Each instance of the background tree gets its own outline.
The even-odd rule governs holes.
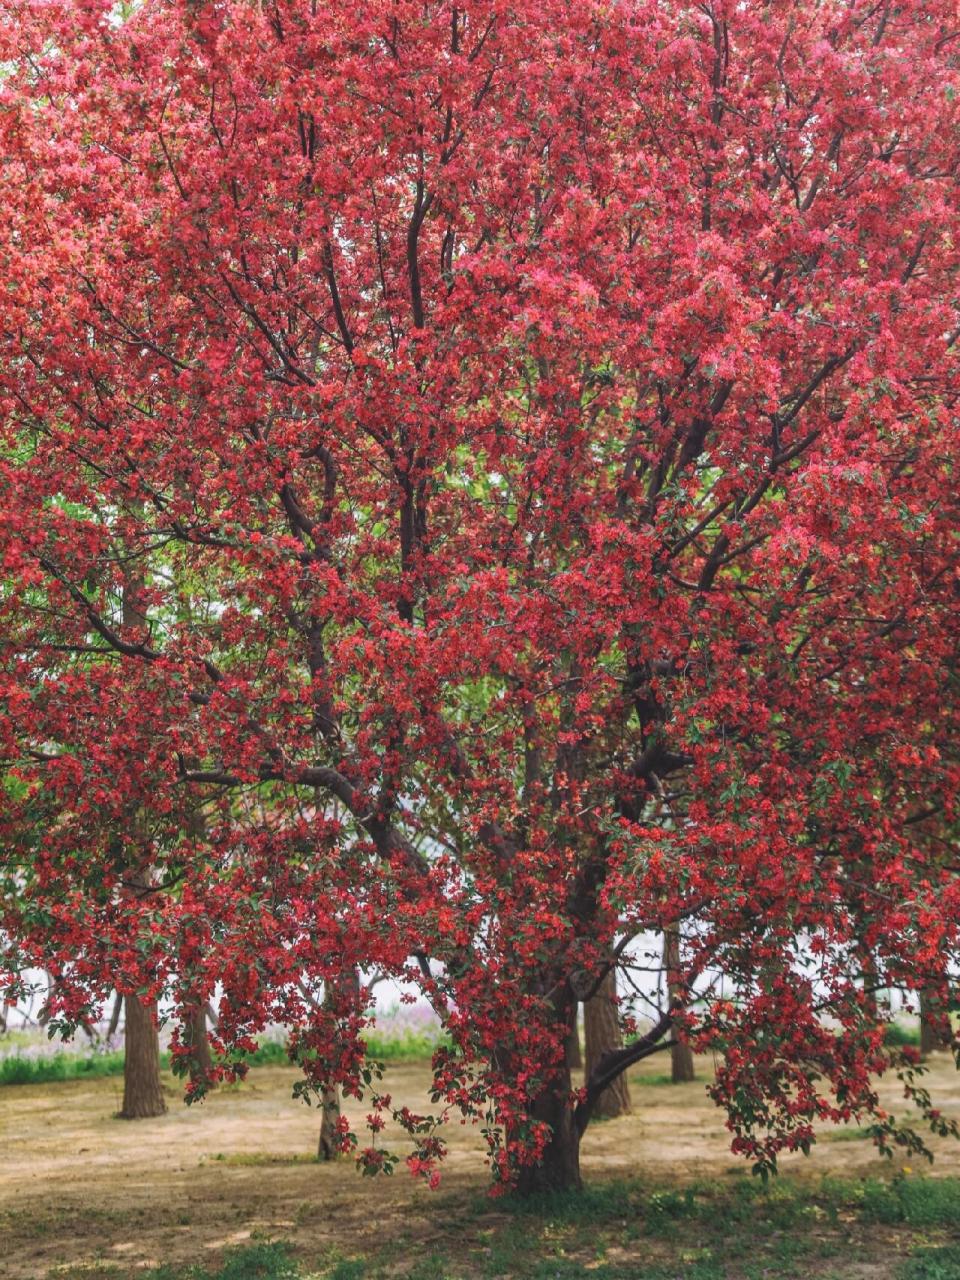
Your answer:
[[[579,1183],[579,1140],[604,1091],[628,1066],[672,1043],[674,1026],[720,1061],[713,1095],[728,1111],[735,1147],[765,1172],[783,1149],[807,1149],[815,1122],[877,1113],[871,1074],[896,1065],[869,995],[878,984],[944,991],[957,948],[958,884],[916,835],[928,815],[956,813],[956,663],[957,125],[956,8],[945,0],[764,5],[501,0],[461,4],[146,1],[121,22],[106,0],[4,1],[0,46],[5,210],[0,548],[3,561],[0,752],[19,788],[3,798],[3,847],[28,850],[8,876],[2,916],[10,974],[45,961],[58,976],[65,1025],[104,999],[109,984],[187,1005],[222,983],[217,1047],[230,1071],[268,1020],[290,1023],[309,1086],[372,1094],[373,1138],[358,1156],[368,1170],[384,1168],[375,1071],[364,1061],[365,991],[317,1011],[301,996],[355,965],[417,983],[451,1036],[433,1062],[437,1103],[486,1120],[495,1178],[527,1189]],[[564,1053],[580,1002],[645,943],[683,930],[675,987],[633,1042],[600,1056],[578,1096]],[[154,883],[123,894],[130,863],[115,842],[131,812],[149,826]],[[414,1172],[432,1178],[443,1145],[432,1119],[403,1113]],[[141,620],[124,620],[118,603],[131,559],[144,581]],[[205,841],[185,835],[197,804],[209,815]],[[878,1140],[921,1141],[880,1117]],[[38,804],[61,816],[30,838]],[[925,1121],[945,1124],[915,1092]]]
[[[584,1020],[586,1049],[585,1062],[586,1078],[588,1082],[603,1059],[615,1054],[623,1049],[623,1037],[621,1032],[615,969],[611,969],[603,979],[598,990],[584,1003]],[[625,1074],[619,1074],[598,1097],[593,1113],[596,1118],[611,1118],[630,1113],[632,1108],[628,1081]]]

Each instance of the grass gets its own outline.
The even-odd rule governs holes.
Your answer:
[[[0,1086],[62,1082],[76,1079],[118,1076],[123,1074],[123,1052],[77,1053],[63,1050],[44,1057],[35,1057],[22,1053],[14,1053],[0,1060]],[[442,1039],[439,1035],[407,1028],[402,1030],[384,1030],[373,1028],[365,1035],[369,1058],[386,1063],[412,1063],[428,1061]],[[266,1038],[247,1059],[251,1066],[289,1065],[285,1041]],[[915,1045],[920,1042],[917,1028],[893,1022],[884,1033],[889,1045]],[[639,1087],[653,1087],[672,1084],[670,1074],[632,1076],[631,1083]],[[31,1038],[8,1033],[7,1043],[28,1044]],[[171,1056],[165,1053],[161,1055],[161,1065],[168,1070]]]
[[[36,1058],[16,1054],[0,1059],[0,1086],[59,1082],[82,1078],[91,1078],[122,1075],[124,1056],[122,1051],[85,1055],[59,1051],[49,1056]]]
[[[445,1224],[443,1235],[407,1236],[401,1223],[375,1251],[351,1256],[333,1250],[319,1257],[282,1241],[263,1240],[226,1252],[218,1264],[138,1273],[146,1280],[727,1280],[841,1280],[875,1266],[877,1276],[897,1280],[960,1280],[960,1245],[955,1243],[960,1203],[960,1180],[900,1176],[887,1183],[824,1177],[819,1183],[785,1178],[766,1187],[744,1177],[733,1184],[718,1181],[655,1189],[637,1180],[606,1181],[587,1186],[582,1193],[494,1201],[464,1193],[438,1194],[432,1221]]]
[[[142,1274],[145,1280],[298,1280],[303,1275],[294,1260],[288,1246],[279,1242],[259,1242],[252,1245],[230,1250],[225,1254],[222,1264],[218,1269],[211,1271],[199,1264],[184,1271],[178,1271],[166,1266]]]
[[[898,1280],[960,1280],[960,1245],[947,1245],[938,1247],[926,1247],[916,1250],[899,1271]]]
[[[99,1053],[75,1053],[63,1050],[39,1058],[16,1052],[0,1060],[0,1086],[53,1083],[88,1078],[119,1076],[123,1074],[124,1055],[122,1050]],[[374,1029],[366,1037],[369,1058],[388,1063],[406,1063],[428,1061],[439,1042],[438,1038],[427,1033],[406,1029],[402,1031],[379,1031]],[[278,1040],[264,1040],[247,1059],[251,1066],[290,1065],[285,1042]],[[164,1069],[170,1069],[170,1053],[162,1053],[161,1064]]]
[[[904,1223],[917,1227],[934,1227],[960,1224],[960,1179],[948,1178],[911,1178],[896,1176],[889,1183],[870,1179],[863,1186],[863,1212],[868,1221],[886,1224]]]

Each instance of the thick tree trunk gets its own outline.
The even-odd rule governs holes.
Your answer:
[[[164,1114],[166,1109],[160,1075],[159,1036],[154,1022],[155,1004],[144,1005],[134,996],[127,995],[124,1002],[125,1016],[124,1094],[120,1117],[127,1119],[151,1118]]]
[[[678,929],[674,926],[665,930],[664,939],[664,961],[667,977],[668,994],[671,1007],[675,1006],[682,997],[679,981],[680,953],[680,938]],[[687,1043],[677,1040],[671,1048],[671,1078],[673,1083],[685,1083],[695,1080],[694,1061],[692,1051]]]
[[[579,1189],[582,1185],[579,1162],[580,1134],[569,1098],[571,1083],[569,1068],[565,1067],[555,1074],[553,1087],[545,1091],[533,1104],[530,1111],[530,1119],[550,1125],[551,1137],[539,1164],[526,1166],[520,1170],[517,1183],[517,1194],[524,1196],[540,1193]]]
[[[585,1078],[589,1079],[599,1061],[606,1055],[622,1047],[622,1038],[616,1000],[616,982],[615,971],[611,970],[593,997],[584,1004],[586,1056]],[[631,1113],[631,1101],[626,1074],[621,1074],[602,1093],[594,1106],[592,1116],[599,1118],[612,1118]]]
[[[949,1047],[944,1037],[940,1024],[942,1017],[940,1006],[935,994],[927,990],[922,990],[919,994],[920,1016],[920,1052],[922,1057]]]

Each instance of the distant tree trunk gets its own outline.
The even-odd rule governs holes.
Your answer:
[[[618,1014],[615,970],[611,970],[595,994],[584,1005],[586,1077],[590,1077],[595,1067],[603,1056],[622,1047],[623,1043]],[[631,1112],[631,1101],[626,1074],[621,1074],[601,1094],[593,1110],[593,1117],[614,1118]]]
[[[567,1036],[565,1052],[565,1059],[567,1067],[571,1069],[581,1069],[583,1065],[577,1013],[575,1008],[573,1024]]]
[[[664,940],[664,961],[667,978],[668,995],[671,1005],[682,999],[682,993],[679,983],[680,953],[680,940],[679,931],[675,925],[665,929]],[[676,1040],[671,1049],[671,1077],[673,1083],[685,1083],[695,1080],[695,1072],[693,1054],[689,1044],[684,1041]]]
[[[46,998],[39,1011],[37,1018],[38,1025],[46,1028],[52,1017],[52,1003],[58,985],[57,981],[49,971],[45,969],[48,985],[48,990]],[[96,1033],[87,1018],[77,1024],[91,1042],[96,1039]]]
[[[160,1075],[159,1037],[154,1020],[156,1009],[156,1003],[142,1004],[137,997],[128,995],[124,1000],[125,1024],[124,1094],[120,1117],[127,1119],[151,1118],[164,1114],[167,1110]]]
[[[49,970],[44,970],[45,975],[47,982],[47,994],[41,1005],[37,1015],[37,1025],[45,1028],[51,1017],[50,1003],[54,992],[55,981]]]
[[[107,1038],[111,1039],[116,1035],[119,1025],[119,1020],[123,1005],[123,998],[118,991],[115,996],[107,1031]]]
[[[920,1020],[920,1056],[925,1057],[932,1053],[949,1047],[942,1028],[943,1016],[940,1003],[933,992],[926,989],[919,992]]]

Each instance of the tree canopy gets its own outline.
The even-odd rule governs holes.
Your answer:
[[[290,1024],[308,1082],[372,1091],[374,1130],[391,1107],[362,1051],[367,993],[341,975],[375,967],[419,988],[451,1038],[434,1060],[435,1104],[485,1122],[498,1181],[576,1183],[578,1141],[601,1090],[618,1072],[678,1037],[717,1055],[716,1100],[729,1111],[734,1146],[766,1171],[782,1149],[807,1149],[817,1121],[872,1116],[878,1140],[918,1142],[879,1110],[872,1074],[899,1065],[927,1123],[945,1125],[883,1034],[885,988],[947,994],[960,916],[960,886],[944,835],[956,819],[958,263],[958,21],[948,0],[703,0],[416,0],[147,0],[122,12],[105,0],[2,0],[0,383],[0,753],[4,768],[2,925],[11,993],[29,964],[50,968],[65,1026],[114,987],[191,1006],[222,985],[217,1047],[229,1068],[269,1020]],[[636,1033],[575,1092],[562,1053],[573,1016],[613,967],[644,991]],[[443,1140],[432,1119],[405,1114],[414,1171],[433,1177]],[[669,990],[642,982],[666,931],[679,939]],[[369,1170],[390,1163],[375,1137],[359,1156]]]

